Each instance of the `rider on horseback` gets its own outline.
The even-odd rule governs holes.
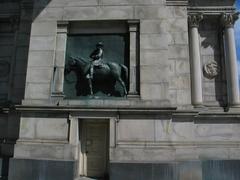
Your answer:
[[[90,54],[90,57],[92,60],[90,68],[90,73],[87,77],[91,79],[93,79],[94,69],[94,67],[101,67],[103,63],[102,61],[103,57],[103,44],[102,42],[98,42],[96,45],[96,49]],[[89,76],[90,74],[90,78]]]

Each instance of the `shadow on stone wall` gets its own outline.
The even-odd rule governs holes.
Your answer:
[[[222,38],[221,27],[220,28],[218,17],[213,17],[215,18],[207,18],[207,22],[203,20],[200,26],[199,31],[201,39],[201,57],[202,61],[203,79],[203,98],[205,102],[203,103],[207,104],[205,105],[226,107],[227,103],[227,92],[225,70],[225,64],[224,59]],[[211,77],[207,76],[205,70],[204,71],[204,66],[214,63],[215,61],[216,65],[216,66],[218,73],[219,74],[215,77]]]
[[[0,0],[0,22],[8,23],[8,19],[9,17],[9,22],[13,28],[13,34],[14,36],[12,44],[14,44],[14,51],[11,55],[11,71],[9,71],[9,81],[10,87],[8,91],[10,94],[6,101],[0,102],[0,180],[6,180],[8,175],[9,162],[9,158],[13,157],[14,145],[19,137],[20,115],[14,110],[14,106],[21,103],[24,98],[26,78],[27,67],[29,47],[31,30],[31,24],[35,19],[44,9],[48,4],[51,0]],[[3,107],[11,109],[9,112],[3,112],[2,109]],[[3,24],[0,28],[4,28]]]

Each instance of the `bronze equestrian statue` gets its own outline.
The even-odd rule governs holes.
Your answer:
[[[114,89],[116,82],[119,82],[123,90],[124,96],[128,95],[127,94],[127,89],[126,85],[128,81],[128,69],[125,65],[113,62],[109,62],[103,61],[103,45],[102,43],[98,43],[95,50],[91,53],[90,58],[92,58],[91,62],[82,58],[76,57],[69,57],[69,58],[65,67],[65,76],[71,72],[72,71],[74,72],[77,78],[77,81],[75,87],[77,92],[77,96],[80,96],[79,95],[78,91],[81,86],[81,80],[83,80],[87,81],[91,97],[92,96],[94,95],[93,88],[93,82],[100,80],[104,82],[112,81],[113,82],[110,88]]]

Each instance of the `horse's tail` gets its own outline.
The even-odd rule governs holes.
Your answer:
[[[128,69],[125,65],[121,64],[120,63],[121,69],[121,74],[122,78],[125,83],[128,81]]]

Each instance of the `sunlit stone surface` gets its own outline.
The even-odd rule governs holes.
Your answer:
[[[212,1],[206,0],[46,0],[2,0],[0,4],[0,136],[0,179],[19,180],[81,180],[85,179],[118,180],[240,180],[240,174],[240,123],[239,95],[237,69],[237,52],[235,46],[239,46],[238,23],[233,0]],[[123,90],[121,84],[108,81],[103,76],[97,77],[108,85],[105,90],[98,84],[89,76],[90,66],[83,70],[76,69],[80,73],[74,76],[70,73],[66,75],[68,61],[70,56],[90,62],[90,55],[100,41],[104,44],[104,58],[127,67],[125,78],[127,90],[126,96],[121,94]],[[98,90],[90,93],[90,83]],[[101,70],[101,65],[94,67],[96,71]],[[236,21],[236,30],[234,35],[234,25]],[[121,68],[120,77],[124,79]],[[118,94],[113,92],[119,90]]]

